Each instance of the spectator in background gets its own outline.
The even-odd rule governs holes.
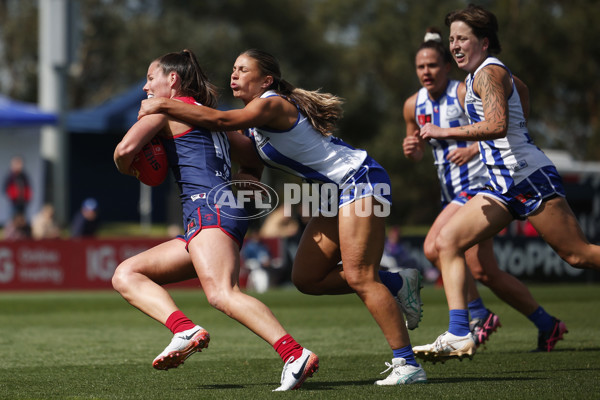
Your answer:
[[[27,221],[24,213],[18,211],[6,225],[4,231],[4,239],[9,240],[16,240],[29,239],[32,237],[31,232],[31,228]]]
[[[11,217],[13,217],[20,213],[25,214],[28,203],[31,199],[32,193],[28,176],[24,170],[24,159],[20,156],[13,156],[10,162],[10,169],[4,180],[3,189],[4,187],[4,192],[8,198],[12,206]]]
[[[55,212],[54,207],[50,204],[45,204],[39,212],[34,217],[31,225],[33,238],[37,240],[42,239],[54,239],[60,237],[60,229],[54,218]]]
[[[94,237],[98,230],[99,225],[98,214],[98,203],[96,199],[92,198],[88,198],[84,200],[79,211],[74,216],[71,227],[71,236],[76,238],[79,237]]]
[[[271,239],[276,238],[281,240],[283,253],[279,260],[273,260],[273,267],[278,269],[277,276],[274,280],[274,284],[279,285],[291,283],[291,273],[295,256],[305,227],[310,217],[302,216],[301,210],[301,205],[291,208],[291,215],[286,216],[284,212],[284,206],[280,206],[267,216],[259,231],[261,239]]]
[[[248,271],[248,287],[255,290],[260,293],[264,293],[269,288],[271,281],[270,277],[271,267],[271,255],[268,248],[261,242],[257,231],[248,231],[241,250],[241,255],[243,260],[244,266]]]
[[[384,247],[384,251],[381,266],[387,268],[388,270],[395,271],[401,268],[412,268],[420,270],[422,269],[414,258],[413,259],[404,246],[401,238],[402,236],[400,226],[391,226],[388,230]]]

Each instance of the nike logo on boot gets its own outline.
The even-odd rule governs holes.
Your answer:
[[[310,357],[307,357],[304,362],[300,368],[297,373],[292,373],[292,375],[295,379],[299,379],[301,376]]]

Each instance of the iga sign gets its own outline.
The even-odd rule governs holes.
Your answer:
[[[46,240],[0,241],[0,290],[30,290],[77,289],[112,289],[111,279],[117,266],[126,259],[163,242],[158,239],[116,239],[106,240],[86,239],[58,240]],[[195,279],[178,285],[195,287],[199,285]]]
[[[110,281],[118,264],[115,247],[107,244],[100,246],[90,246],[86,247],[86,276],[88,280],[93,281],[97,280],[104,281]]]

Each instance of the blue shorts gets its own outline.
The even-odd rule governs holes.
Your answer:
[[[515,219],[524,219],[538,209],[542,202],[558,196],[565,197],[565,192],[561,178],[554,166],[547,166],[535,171],[519,184],[510,187],[506,193],[501,193],[488,186],[482,189],[479,193],[493,197],[505,204],[513,215]]]
[[[382,166],[377,163],[373,158],[367,157],[360,169],[346,182],[339,186],[340,193],[338,204],[340,208],[357,200],[365,197],[374,196],[380,203],[392,205],[391,184],[389,176]]]
[[[442,202],[442,208],[445,208],[448,204],[453,203],[455,203],[462,206],[463,205],[474,196],[482,190],[480,189],[467,189],[460,192],[454,197],[450,203],[443,201]]]
[[[242,208],[234,208],[226,206],[210,205],[205,203],[200,205],[199,207],[184,218],[184,229],[185,233],[182,238],[186,241],[186,250],[190,240],[194,237],[203,229],[218,228],[226,234],[232,239],[241,247],[248,227],[248,223],[246,211]]]

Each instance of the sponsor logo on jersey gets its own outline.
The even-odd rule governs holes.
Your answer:
[[[206,199],[207,196],[206,193],[198,193],[200,194],[195,194],[191,196],[191,200],[194,201],[198,200],[199,199]]]
[[[521,160],[517,162],[517,163],[510,166],[511,169],[516,172],[527,167],[528,165],[527,161],[525,160]]]
[[[196,224],[194,220],[193,220],[189,222],[187,226],[187,231],[188,233],[196,227]]]
[[[418,115],[417,116],[419,125],[425,125],[426,123],[430,123],[432,120],[432,115],[430,114],[420,114]]]
[[[446,114],[447,118],[452,119],[457,118],[461,115],[461,111],[459,107],[457,106],[448,106],[446,110]]]

